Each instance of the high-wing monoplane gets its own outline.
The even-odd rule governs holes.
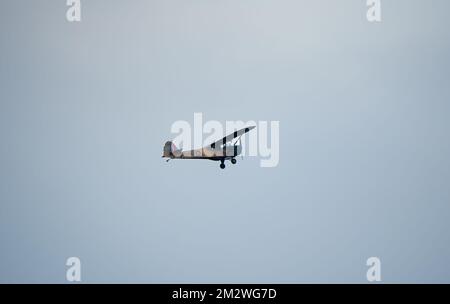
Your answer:
[[[237,163],[236,157],[241,154],[242,150],[241,137],[256,127],[250,126],[234,132],[226,136],[222,139],[212,143],[204,147],[197,149],[185,151],[179,149],[170,141],[165,142],[162,158],[168,158],[167,161],[171,159],[204,159],[216,161],[220,161],[220,168],[225,170],[225,160],[230,160],[233,165]],[[234,139],[236,141],[232,143]]]

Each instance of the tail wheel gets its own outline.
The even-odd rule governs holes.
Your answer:
[[[232,160],[231,158],[231,163],[234,164],[238,163],[237,162],[237,160],[233,158]]]

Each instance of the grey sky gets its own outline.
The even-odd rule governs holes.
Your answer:
[[[186,0],[128,1],[82,0],[82,23],[67,23],[65,1],[4,1],[0,13],[0,282],[65,282],[65,260],[71,256],[81,257],[83,282],[237,282],[365,282],[366,258],[373,256],[381,257],[383,282],[449,282],[450,147],[449,142],[450,87],[448,83],[450,63],[449,0],[420,1],[416,0],[382,1],[383,23],[367,23],[365,0],[294,0]],[[161,158],[163,143],[172,138],[170,127],[175,120],[193,120],[193,112],[202,112],[205,120],[280,120],[280,165],[275,168],[260,168],[258,158],[247,158],[222,171],[214,161],[176,161],[165,163]]]

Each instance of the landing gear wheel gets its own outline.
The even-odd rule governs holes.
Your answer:
[[[221,163],[220,166],[221,169],[225,169],[225,164],[223,163]]]
[[[238,163],[237,162],[237,160],[233,158],[232,160],[231,158],[231,163],[234,164]]]

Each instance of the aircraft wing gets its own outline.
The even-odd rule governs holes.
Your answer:
[[[246,133],[255,128],[255,126],[250,126],[234,132],[228,135],[222,139],[215,142],[210,145],[211,147],[211,148],[215,149],[216,147],[220,147],[221,145],[225,145],[225,144],[242,135]]]

